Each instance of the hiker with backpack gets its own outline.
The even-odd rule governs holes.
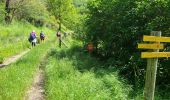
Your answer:
[[[67,32],[64,32],[64,36],[66,39],[67,35]]]
[[[40,38],[41,42],[43,42],[45,38],[44,32],[42,30],[40,33]]]
[[[31,42],[32,46],[32,47],[36,46],[36,40],[37,42],[36,37],[36,33],[34,29],[30,34],[29,38],[29,42]]]
[[[59,30],[56,34],[57,38],[58,36],[59,42],[59,46],[61,49],[61,41],[62,43],[61,38],[61,32]]]

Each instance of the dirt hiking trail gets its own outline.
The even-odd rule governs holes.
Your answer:
[[[34,76],[33,77],[33,81],[31,86],[29,87],[28,88],[26,93],[23,99],[24,100],[45,100],[45,92],[44,85],[45,77],[45,73],[44,71],[46,66],[47,60],[46,58],[48,57],[46,55],[42,61],[41,61],[39,66],[38,67],[38,68]]]
[[[44,97],[44,87],[43,89],[44,83],[44,71],[40,69],[39,69],[34,78],[31,88],[29,88],[29,89],[26,94],[26,95],[23,100],[45,100]]]
[[[27,50],[26,50],[22,52],[21,53],[8,58],[1,64],[0,63],[0,68],[2,68],[8,65],[10,65],[10,64],[15,62],[24,55],[31,50],[29,49]]]

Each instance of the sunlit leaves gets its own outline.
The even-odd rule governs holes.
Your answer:
[[[92,1],[88,3],[89,15],[86,22],[87,27],[88,27],[86,31],[86,42],[93,42],[97,48],[96,51],[102,58],[111,58],[115,60],[117,62],[114,62],[114,66],[121,66],[123,67],[119,67],[122,73],[124,74],[128,74],[130,79],[131,77],[132,79],[133,72],[138,70],[143,69],[145,68],[145,64],[139,64],[139,61],[142,62],[139,55],[138,51],[136,47],[137,43],[141,39],[144,34],[149,35],[151,31],[162,31],[162,35],[166,35],[169,36],[170,28],[170,1],[168,0],[92,0]],[[169,65],[165,65],[164,68],[167,69]],[[134,58],[131,61],[130,58]],[[134,70],[135,69],[137,65],[138,68]],[[166,72],[163,73],[166,74]]]

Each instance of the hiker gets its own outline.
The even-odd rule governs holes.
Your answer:
[[[92,43],[91,42],[87,44],[87,49],[89,53],[92,53],[94,51],[94,47]]]
[[[64,33],[64,37],[66,38],[67,37],[67,33],[65,31]]]
[[[34,29],[30,34],[29,39],[30,43],[31,41],[32,47],[36,46],[36,40],[37,42],[36,38],[36,34]]]
[[[43,31],[41,31],[40,34],[40,38],[41,42],[44,42],[45,36]]]
[[[56,34],[56,35],[59,40],[59,46],[61,49],[61,41],[62,43],[61,38],[61,32],[59,30]]]

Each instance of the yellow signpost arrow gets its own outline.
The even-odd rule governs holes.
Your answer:
[[[152,36],[145,36],[144,34],[143,39],[143,41],[156,42],[170,42],[170,37],[166,37]]]
[[[138,48],[141,49],[163,49],[164,47],[164,45],[159,43],[156,43],[152,44],[138,44]]]
[[[143,41],[147,41],[151,43],[149,44],[138,44],[138,48],[143,49],[152,49],[151,52],[142,52],[141,54],[141,58],[148,58],[147,61],[146,75],[145,80],[144,96],[144,100],[154,100],[155,83],[156,81],[156,75],[158,63],[158,58],[163,57],[170,57],[170,52],[159,52],[159,49],[164,49],[163,44],[160,44],[160,42],[170,42],[170,38],[168,37],[161,37],[161,31],[154,31],[150,34],[153,36],[143,36]]]
[[[161,58],[165,57],[166,58],[170,57],[170,52],[142,52],[141,57],[142,58]]]
[[[143,36],[143,41],[146,41],[150,43],[151,44],[138,44],[138,48],[141,49],[153,49],[149,51],[152,51],[150,52],[142,52],[141,54],[141,58],[147,58],[147,65],[146,72],[145,83],[144,96],[144,100],[154,100],[154,93],[155,89],[156,77],[158,62],[158,58],[163,58],[163,57],[167,58],[170,57],[170,52],[159,52],[159,50],[164,48],[163,44],[160,44],[160,42],[170,42],[170,37],[161,37],[161,31],[154,31],[150,34],[153,36]]]

